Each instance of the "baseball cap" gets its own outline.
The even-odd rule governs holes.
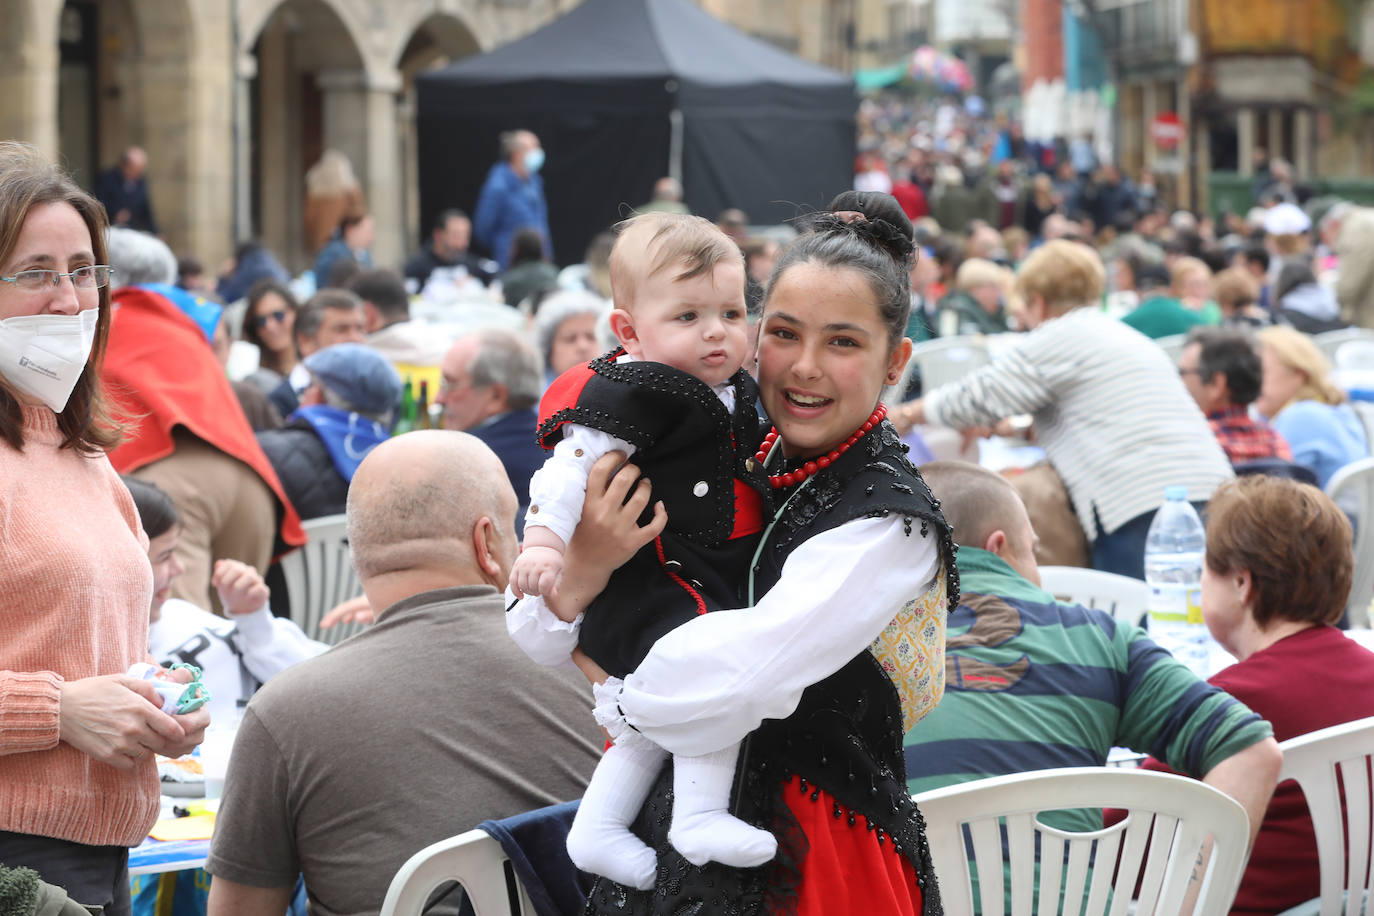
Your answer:
[[[375,349],[358,343],[340,343],[315,352],[304,360],[305,368],[324,386],[358,410],[367,413],[380,414],[395,409],[401,394],[401,380],[395,368]]]

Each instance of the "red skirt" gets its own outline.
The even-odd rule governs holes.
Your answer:
[[[797,916],[832,916],[851,913],[857,916],[921,916],[923,901],[915,870],[903,855],[895,851],[889,837],[879,844],[875,831],[867,829],[866,819],[861,815],[855,815],[855,826],[849,826],[849,810],[840,804],[841,818],[833,816],[838,803],[824,790],[812,801],[813,786],[802,793],[795,777],[790,777],[783,794],[789,808],[810,844],[809,851],[802,863]]]

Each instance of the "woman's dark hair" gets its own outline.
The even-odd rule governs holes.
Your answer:
[[[814,214],[808,220],[808,229],[781,253],[767,286],[770,292],[785,271],[798,264],[813,263],[826,268],[843,268],[856,271],[864,276],[877,302],[880,317],[888,332],[890,345],[895,347],[905,334],[910,310],[909,269],[914,250],[914,233],[911,224],[892,196],[875,192],[844,192],[831,202],[831,213]],[[847,222],[833,212],[854,211],[864,215]]]
[[[121,479],[128,489],[139,514],[144,532],[150,540],[159,537],[180,523],[180,516],[170,496],[156,485],[144,480],[130,476],[122,476]]]
[[[280,357],[266,348],[262,343],[259,330],[255,321],[254,311],[258,302],[270,293],[274,293],[281,298],[292,315],[298,312],[299,304],[289,288],[284,284],[270,278],[265,278],[256,282],[250,289],[246,299],[247,303],[241,331],[241,339],[260,348],[260,363],[266,368],[280,372]]]
[[[871,191],[851,191],[842,192],[832,199],[827,209],[831,213],[850,211],[862,213],[870,221],[884,220],[899,230],[906,238],[914,243],[915,234],[913,226],[898,202],[889,194]]]
[[[30,144],[13,141],[0,142],[0,265],[9,260],[29,215],[35,207],[61,202],[74,208],[90,233],[91,249],[97,264],[108,264],[106,237],[107,220],[105,208]],[[111,316],[111,286],[97,289],[99,310],[95,339],[86,363],[63,411],[57,414],[57,426],[63,437],[62,446],[90,455],[109,450],[121,442],[123,436],[111,414],[98,377],[107,345]],[[22,404],[0,375],[0,439],[18,451],[24,446]]]
[[[544,260],[544,241],[542,233],[537,229],[530,227],[525,227],[517,230],[512,239],[509,265],[513,267],[522,263],[531,262],[538,262]]]

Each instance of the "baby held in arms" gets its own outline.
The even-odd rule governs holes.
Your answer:
[[[559,377],[542,399],[538,436],[554,453],[531,481],[524,547],[509,577],[514,594],[549,597],[558,588],[566,546],[579,521],[589,470],[607,451],[623,451],[650,478],[668,517],[666,530],[617,571],[586,612],[578,637],[581,650],[610,674],[623,676],[635,668],[659,636],[702,613],[745,606],[740,592],[761,530],[763,474],[752,458],[760,440],[755,383],[742,368],[747,348],[744,262],[736,245],[710,222],[699,217],[653,212],[623,222],[609,262],[615,307],[609,321],[621,347]],[[653,887],[657,856],[629,830],[663,764],[667,753],[635,731],[626,731],[604,755],[588,787],[567,841],[572,860],[583,869],[644,890]],[[740,747],[736,744],[702,756],[673,757],[674,800],[669,841],[690,863],[753,867],[774,858],[776,838],[727,812]]]

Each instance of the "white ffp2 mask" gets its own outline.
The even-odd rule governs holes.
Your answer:
[[[18,316],[0,321],[0,374],[11,387],[40,400],[58,414],[62,412],[86,364],[95,338],[99,317],[99,308],[90,308],[73,315],[53,314]]]

